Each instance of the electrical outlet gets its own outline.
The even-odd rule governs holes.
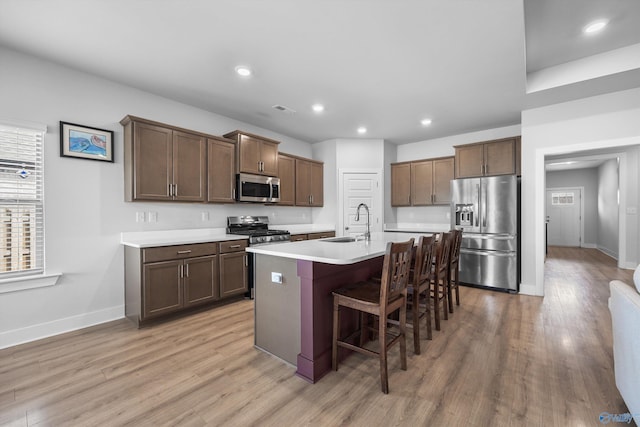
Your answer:
[[[203,211],[205,212],[201,212],[201,220],[204,221],[208,221],[209,219],[209,212]]]
[[[145,213],[143,212],[136,212],[136,222],[145,222]]]
[[[158,215],[157,212],[148,212],[148,222],[157,222]]]
[[[271,275],[271,279],[273,283],[283,284],[283,280],[282,273],[272,272]]]
[[[631,214],[633,215],[637,214],[637,208],[635,207],[627,207],[627,214]]]

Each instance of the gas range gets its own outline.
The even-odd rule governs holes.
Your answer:
[[[227,218],[227,232],[230,234],[244,235],[249,236],[249,246],[290,241],[290,232],[283,230],[272,230],[268,228],[268,216],[237,216]]]

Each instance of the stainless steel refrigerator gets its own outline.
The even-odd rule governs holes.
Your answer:
[[[463,283],[517,292],[519,285],[519,244],[518,240],[519,228],[519,182],[515,174],[514,175],[451,180],[452,199],[451,206],[452,228],[461,229],[463,233],[459,262],[460,270],[459,281]]]

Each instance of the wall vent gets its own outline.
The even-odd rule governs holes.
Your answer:
[[[291,114],[296,113],[296,111],[288,107],[281,105],[276,104],[278,105],[273,105],[272,108],[273,108],[280,111]]]

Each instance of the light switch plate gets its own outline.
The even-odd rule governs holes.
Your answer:
[[[157,222],[158,214],[157,212],[148,212],[148,221],[151,222]]]
[[[271,275],[271,279],[273,283],[275,283],[282,284],[283,282],[282,273],[272,272]]]
[[[145,222],[145,213],[143,212],[136,212],[136,222]]]

